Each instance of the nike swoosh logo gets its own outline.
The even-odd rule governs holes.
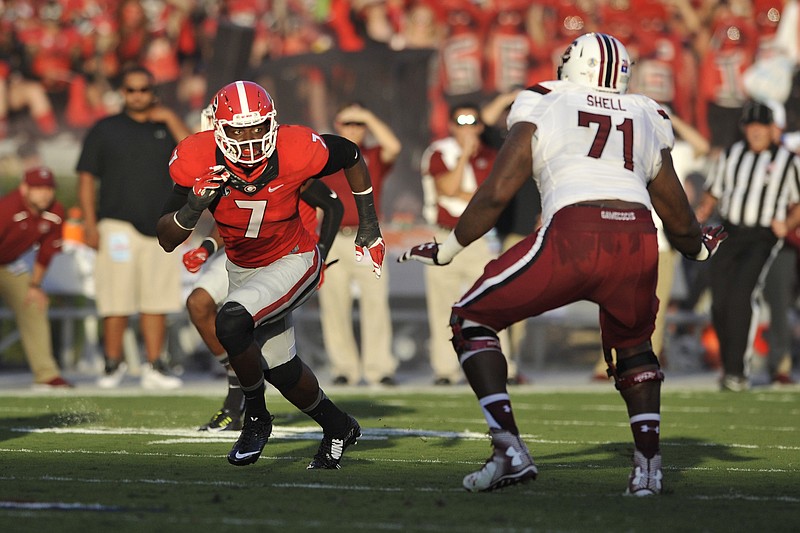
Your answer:
[[[286,184],[281,184],[274,187],[268,187],[268,192],[271,193],[277,190],[285,185]]]
[[[235,454],[235,458],[238,459],[244,459],[249,457],[258,453],[260,453],[259,451],[247,452],[243,454],[238,451]]]

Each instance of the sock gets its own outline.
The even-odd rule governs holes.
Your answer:
[[[479,399],[480,404],[485,418],[490,428],[510,431],[514,435],[520,435],[514,419],[509,395],[506,393],[495,393]]]
[[[250,417],[268,416],[269,412],[266,407],[265,392],[265,382],[263,377],[257,384],[251,387],[241,387],[244,397],[246,415]]]
[[[223,406],[223,408],[233,412],[240,413],[244,410],[245,404],[245,396],[238,378],[233,370],[229,369],[227,372],[228,390]]]
[[[343,432],[347,426],[348,418],[346,414],[342,411],[327,397],[320,388],[317,400],[310,406],[302,411],[317,422],[323,429],[326,434],[337,434]]]
[[[112,359],[106,356],[105,361],[105,373],[110,374],[116,371],[119,367],[123,359]]]
[[[659,450],[660,420],[660,414],[656,413],[644,413],[635,415],[630,418],[631,427],[636,448],[648,459],[652,458]]]

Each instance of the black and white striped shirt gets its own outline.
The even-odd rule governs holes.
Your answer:
[[[768,149],[758,153],[747,150],[747,141],[739,141],[723,152],[712,169],[706,184],[709,193],[717,199],[719,212],[723,219],[737,226],[769,228],[773,219],[782,220],[786,218],[786,206],[800,201],[800,158],[782,146],[772,146]]]
[[[784,147],[773,146],[759,153],[748,150],[746,141],[738,141],[721,154],[708,177],[706,184],[707,191],[718,200],[718,209],[723,219],[734,225],[748,227],[764,227],[769,228],[773,219],[785,220],[787,205],[800,202],[800,159]]]

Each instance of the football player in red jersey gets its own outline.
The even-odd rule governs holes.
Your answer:
[[[230,290],[216,316],[216,336],[225,349],[245,395],[245,419],[243,429],[227,458],[236,467],[256,462],[272,431],[272,419],[264,398],[265,380],[275,386],[285,398],[320,424],[325,435],[309,468],[338,469],[344,449],[356,442],[362,431],[356,420],[339,409],[323,392],[312,370],[297,356],[290,312],[309,298],[318,285],[323,264],[315,240],[304,228],[297,210],[301,185],[310,178],[318,178],[343,169],[356,199],[360,222],[355,240],[357,259],[369,254],[376,276],[380,276],[385,250],[375,210],[369,174],[356,144],[336,135],[321,135],[302,125],[277,125],[274,102],[264,88],[250,81],[236,81],[218,90],[212,103],[214,129],[193,134],[178,145],[169,164],[175,185],[157,226],[159,241],[166,251],[172,251],[189,236],[205,208],[211,210],[225,246]]]
[[[215,319],[219,304],[223,302],[228,292],[228,274],[225,266],[226,258],[224,248],[220,248],[221,240],[215,228],[211,235],[203,240],[200,246],[184,253],[183,264],[189,272],[195,273],[203,269],[186,301],[186,306],[190,319],[213,356],[227,370],[227,393],[222,407],[198,430],[205,431],[241,431],[244,412],[244,397],[239,380],[229,363],[228,355],[216,336]],[[301,189],[301,200],[298,207],[305,229],[316,239],[322,262],[326,259],[337,233],[344,211],[344,207],[336,194],[320,180],[309,179]],[[317,215],[318,208],[323,214],[320,222]]]

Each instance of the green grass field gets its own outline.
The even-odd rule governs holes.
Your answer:
[[[487,494],[469,494],[460,488],[463,475],[481,466],[490,451],[485,424],[471,393],[464,387],[449,391],[336,391],[331,395],[360,421],[365,433],[358,444],[347,451],[340,471],[306,471],[321,437],[317,427],[271,390],[267,400],[277,419],[272,438],[257,464],[236,469],[224,458],[237,434],[208,434],[194,431],[218,406],[218,396],[150,396],[0,395],[0,522],[2,531],[117,531],[324,531],[797,531],[800,526],[800,401],[799,391],[767,390],[745,394],[724,394],[714,391],[664,391],[661,451],[665,462],[665,494],[658,498],[640,499],[621,497],[630,468],[631,436],[621,399],[611,387],[597,392],[540,392],[515,389],[513,397],[517,418],[541,473],[535,482]]]

